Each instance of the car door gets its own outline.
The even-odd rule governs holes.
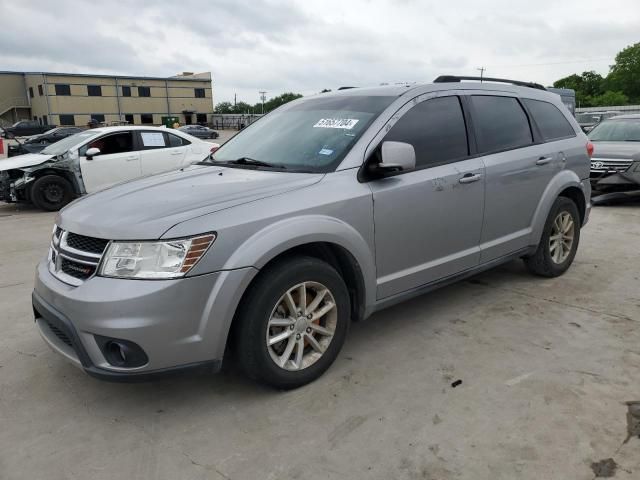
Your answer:
[[[400,117],[379,141],[394,141],[410,143],[416,151],[416,169],[367,182],[373,192],[377,278],[377,297],[381,299],[440,280],[478,265],[480,256],[479,244],[484,206],[484,167],[481,159],[470,157],[467,128],[460,98],[454,95],[444,95],[407,106],[400,112]]]
[[[140,156],[134,146],[133,135],[131,131],[119,131],[107,134],[92,140],[79,149],[80,165],[83,181],[88,194],[108,187],[121,182],[137,178],[141,175]],[[91,147],[100,149],[100,154],[87,159],[86,153]]]
[[[484,222],[481,241],[481,262],[484,263],[516,252],[529,246],[531,239],[533,217],[543,193],[558,168],[560,153],[551,146],[540,142],[521,100],[511,95],[479,92],[468,97],[478,151],[482,155],[486,170],[486,188]]]
[[[185,158],[186,150],[185,146],[175,144],[171,145],[169,135],[175,136],[166,132],[156,131],[137,131],[138,141],[141,160],[141,169],[143,175],[149,175],[177,169],[182,167]]]

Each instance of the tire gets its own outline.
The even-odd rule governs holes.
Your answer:
[[[566,272],[572,263],[576,254],[579,242],[581,222],[577,206],[571,199],[564,197],[558,197],[554,203],[547,218],[541,240],[535,253],[524,259],[526,265],[530,272],[536,275],[547,277],[557,277]],[[563,224],[563,219],[569,219],[572,223],[572,229],[559,237],[558,229],[563,230],[569,223]],[[569,247],[566,240],[555,240],[559,238],[566,239],[571,236],[572,240]]]
[[[33,204],[40,209],[47,211],[56,211],[60,209],[70,202],[73,198],[73,193],[71,184],[64,178],[57,175],[46,175],[35,180],[30,190],[30,197]]]
[[[350,322],[350,299],[346,285],[336,270],[328,264],[313,257],[295,256],[277,263],[261,272],[243,299],[234,327],[234,345],[235,355],[244,373],[252,379],[279,389],[293,389],[311,382],[321,376],[335,360],[345,340]],[[316,318],[302,315],[290,320],[290,306],[301,307],[300,298],[305,298],[307,308],[319,314]],[[323,299],[314,307],[313,300],[324,287],[329,292],[319,296]],[[269,346],[268,341],[277,337],[283,339]],[[301,294],[301,284],[305,285],[305,296]],[[293,305],[285,299],[288,292]],[[324,309],[328,309],[326,313],[320,315]],[[302,358],[297,354],[302,350]]]

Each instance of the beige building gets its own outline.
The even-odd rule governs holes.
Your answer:
[[[92,119],[109,124],[113,122],[125,122],[136,125],[162,125],[167,117],[177,117],[181,124],[209,122],[213,113],[212,83],[210,72],[196,74],[189,72],[167,78],[53,73],[11,72],[0,72],[0,126],[14,123],[19,120],[33,119],[43,124],[85,126]]]

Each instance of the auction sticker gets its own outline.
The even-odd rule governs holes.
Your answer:
[[[343,129],[350,130],[356,125],[359,120],[357,119],[351,119],[330,118],[320,119],[312,128],[328,128]]]

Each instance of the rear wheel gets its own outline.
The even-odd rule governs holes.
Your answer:
[[[72,200],[73,196],[72,186],[66,179],[57,175],[46,175],[35,180],[31,187],[30,194],[31,200],[35,206],[43,210],[50,211],[57,211],[63,207]]]
[[[350,318],[350,302],[346,285],[336,270],[324,262],[311,257],[292,257],[264,270],[243,300],[235,333],[236,351],[240,365],[248,376],[277,388],[288,389],[299,387],[316,379],[326,371],[336,358],[344,342],[348,330]]]
[[[558,197],[552,207],[546,222],[541,240],[535,253],[524,260],[527,267],[534,274],[547,277],[555,277],[563,274],[570,267],[576,254],[579,242],[581,225],[579,213],[576,205],[571,199],[564,197]]]

